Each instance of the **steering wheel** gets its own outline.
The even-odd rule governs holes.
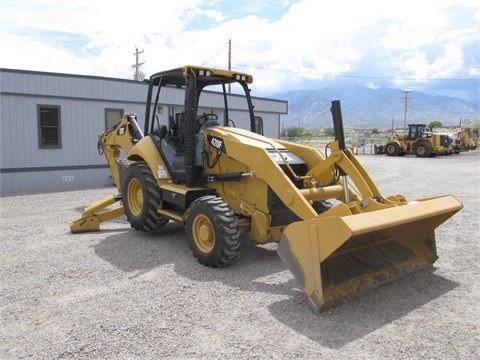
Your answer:
[[[218,116],[216,114],[212,113],[204,113],[204,114],[198,117],[197,119],[199,127],[200,127],[208,121],[212,121],[210,120],[216,121],[218,120]]]

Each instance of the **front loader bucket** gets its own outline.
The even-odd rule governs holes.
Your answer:
[[[385,209],[353,215],[328,215],[293,223],[286,228],[279,243],[277,252],[297,280],[308,297],[309,305],[316,311],[321,311],[335,304],[346,300],[362,292],[392,281],[399,277],[432,265],[437,258],[434,230],[464,206],[451,195],[412,202]]]

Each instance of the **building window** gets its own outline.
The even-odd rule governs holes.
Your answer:
[[[120,121],[124,114],[124,110],[122,109],[105,109],[105,119],[106,129],[107,131],[112,129],[114,125],[115,125]]]
[[[39,148],[44,149],[61,148],[61,129],[60,106],[38,105],[39,135]]]

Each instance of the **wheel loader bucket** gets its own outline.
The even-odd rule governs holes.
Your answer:
[[[277,252],[301,286],[308,298],[309,305],[316,311],[321,311],[337,303],[345,301],[367,290],[383,285],[409,273],[431,266],[437,258],[434,230],[464,206],[452,195],[411,202],[390,208],[352,215],[341,215],[342,210],[335,210],[334,215],[327,215],[330,211],[308,220],[293,223],[286,228],[278,245]],[[348,208],[344,203],[338,206]]]

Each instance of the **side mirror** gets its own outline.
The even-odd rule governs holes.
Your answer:
[[[254,122],[255,128],[253,129],[255,133],[262,135],[263,135],[263,121],[262,117],[259,116],[255,116],[254,118]]]

